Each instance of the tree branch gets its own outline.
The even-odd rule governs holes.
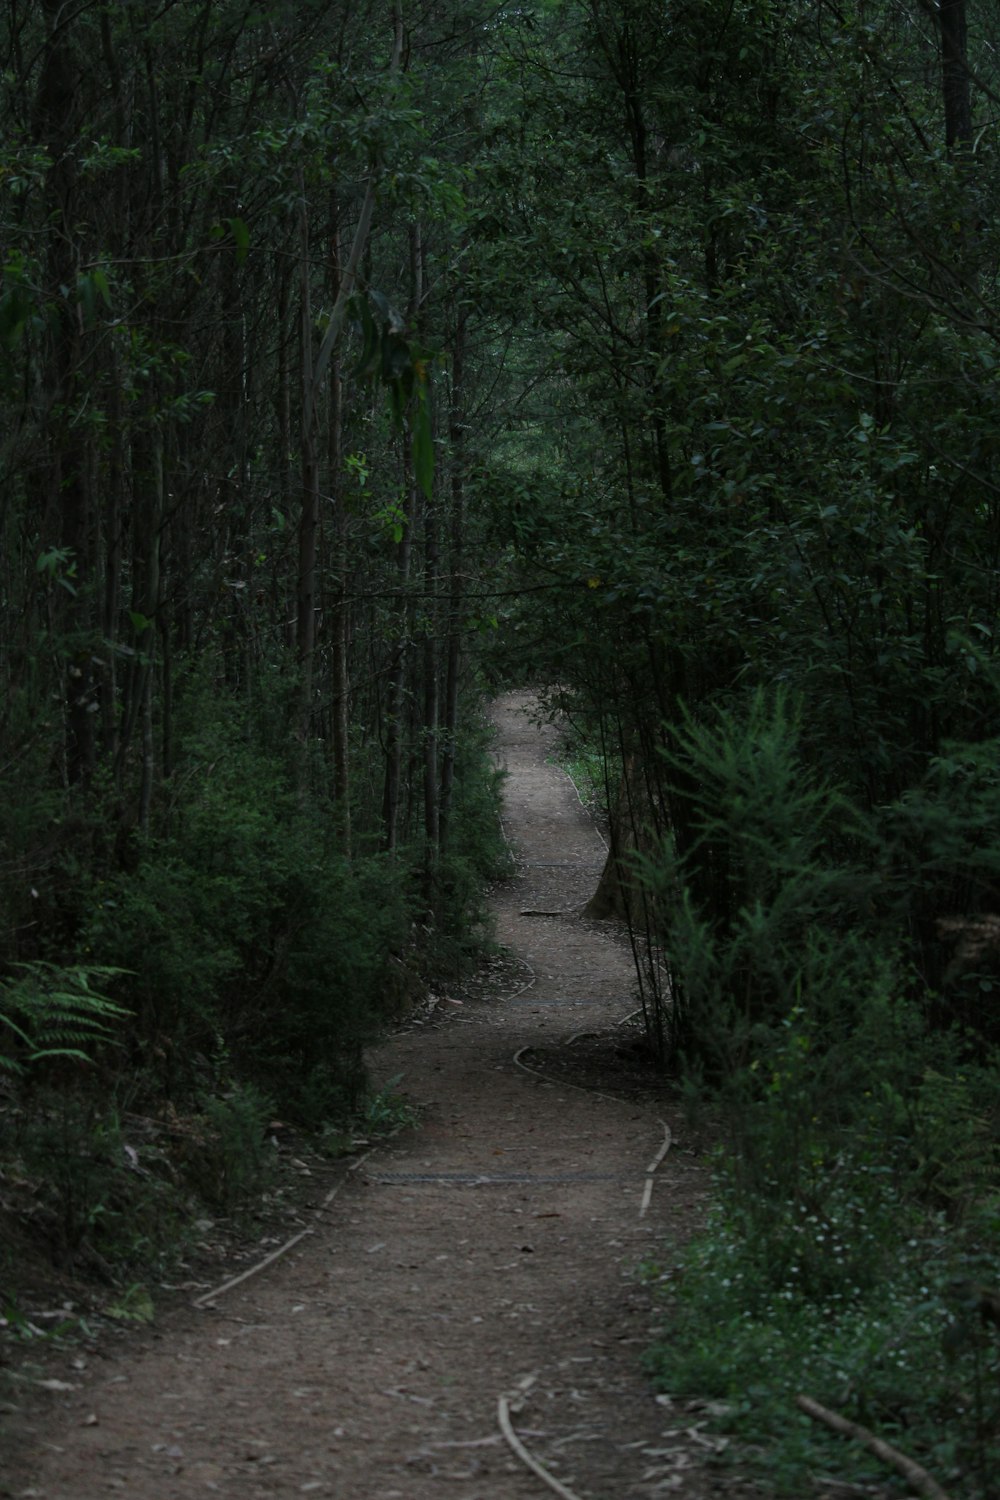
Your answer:
[[[926,1500],[950,1500],[946,1493],[937,1482],[923,1467],[864,1427],[851,1421],[828,1409],[807,1395],[800,1394],[795,1397],[795,1404],[811,1418],[824,1424],[836,1432],[859,1442],[878,1458],[901,1474],[912,1488]]]

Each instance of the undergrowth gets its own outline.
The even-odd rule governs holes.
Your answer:
[[[904,941],[926,889],[912,900],[901,870],[924,841],[926,882],[948,850],[952,870],[985,866],[984,832],[1000,833],[995,806],[979,798],[980,823],[944,820],[939,802],[906,800],[906,841],[899,837],[900,808],[867,817],[805,765],[799,717],[781,692],[704,723],[689,717],[665,759],[684,790],[685,841],[672,835],[639,870],[660,924],[657,935],[673,976],[671,1033],[690,1097],[710,1093],[723,1122],[713,1215],[678,1267],[651,1269],[670,1311],[649,1361],[658,1386],[673,1397],[707,1399],[712,1421],[734,1440],[725,1452],[781,1495],[804,1495],[823,1474],[853,1485],[903,1484],[860,1443],[846,1441],[795,1406],[802,1394],[894,1446],[967,1500],[994,1500],[1000,1473],[1000,1056],[993,1012],[970,1013],[968,965],[958,974],[948,1024],[941,1024],[942,996],[930,994]],[[976,927],[976,958],[990,957]]]
[[[659,1388],[676,1398],[697,1397],[710,1402],[712,1425],[735,1440],[727,1455],[745,1471],[749,1467],[778,1495],[803,1495],[819,1474],[834,1475],[849,1485],[884,1483],[892,1476],[867,1451],[818,1425],[794,1406],[800,1392],[873,1431],[927,1468],[940,1483],[966,1496],[995,1497],[1000,1464],[1000,1349],[994,1293],[1000,1197],[987,1201],[959,1232],[941,1217],[917,1219],[888,1179],[847,1167],[843,1186],[819,1216],[802,1204],[787,1204],[782,1229],[762,1238],[723,1190],[706,1233],[686,1251],[682,1266],[666,1271],[650,1267],[667,1300],[671,1317],[648,1362]],[[825,1290],[821,1295],[802,1276],[804,1262],[823,1265]],[[769,1258],[774,1243],[794,1254]]]
[[[558,753],[558,763],[572,780],[582,804],[602,825],[606,825],[619,796],[621,777],[619,757],[606,758],[601,747],[568,720],[563,720],[560,725],[564,735]]]
[[[415,825],[391,854],[382,850],[377,811],[358,803],[348,851],[322,763],[304,787],[301,759],[282,726],[229,697],[207,673],[194,675],[176,704],[176,767],[150,811],[149,827],[111,845],[103,832],[113,813],[97,784],[88,816],[68,820],[35,875],[36,920],[20,929],[20,947],[0,956],[0,1275],[8,1286],[24,1260],[108,1285],[139,1278],[183,1251],[193,1222],[217,1216],[249,1228],[278,1167],[273,1127],[311,1139],[325,1156],[410,1118],[391,1090],[372,1090],[365,1052],[420,999],[431,982],[451,981],[491,949],[486,886],[505,872],[508,858],[498,821],[499,777],[488,756],[488,726],[474,714],[458,736],[447,848],[428,850]],[[20,828],[12,812],[0,810],[0,830]]]

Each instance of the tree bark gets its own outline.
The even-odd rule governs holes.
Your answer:
[[[55,313],[49,338],[49,368],[43,384],[51,394],[52,442],[48,455],[46,511],[50,524],[58,524],[58,540],[73,575],[73,595],[62,589],[54,624],[75,636],[64,683],[65,773],[69,784],[87,784],[95,766],[98,689],[91,638],[94,547],[94,522],[85,439],[72,414],[79,396],[83,347],[82,309],[75,296],[80,271],[77,238],[77,173],[73,151],[81,105],[81,71],[60,0],[42,0],[46,37],[34,106],[34,133],[51,160],[44,183],[50,223],[46,272]]]
[[[466,308],[459,307],[457,311],[452,363],[449,427],[450,470],[449,587],[447,651],[441,736],[441,781],[438,834],[441,851],[447,847],[455,779],[461,658],[461,616],[464,588],[463,572],[465,507],[465,473],[464,370],[467,318]]]
[[[329,488],[332,513],[332,552],[330,569],[332,578],[330,661],[332,703],[331,712],[331,738],[333,789],[336,805],[341,852],[349,859],[352,847],[350,757],[350,686],[349,673],[350,613],[347,592],[348,567],[347,544],[347,520],[343,489],[343,385],[340,356],[337,348],[330,361],[328,439]],[[330,262],[335,297],[339,289],[340,261],[339,210],[335,194],[331,203],[331,229]]]
[[[967,56],[967,11],[966,0],[939,0],[937,8],[941,38],[942,62],[942,86],[945,122],[945,135],[946,147],[951,156],[971,149],[973,132],[972,127],[970,81]]]
[[[303,754],[301,774],[305,776],[305,750],[312,731],[314,671],[317,617],[317,564],[320,518],[319,485],[316,433],[316,380],[312,350],[312,321],[310,275],[310,234],[304,181],[302,181],[299,214],[300,337],[302,388],[300,474],[301,491],[299,512],[296,631],[296,647],[299,672],[299,710],[297,731]]]
[[[401,537],[396,550],[396,577],[399,600],[398,623],[399,639],[390,671],[386,700],[385,729],[385,765],[382,808],[383,848],[391,854],[397,849],[404,738],[403,718],[408,690],[411,614],[408,596],[411,566],[412,528],[416,505],[416,490],[410,445],[404,441],[402,458],[405,497]]]

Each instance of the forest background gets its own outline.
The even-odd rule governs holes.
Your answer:
[[[118,1276],[162,1253],[190,1212],[189,1192],[229,1209],[259,1183],[262,1127],[274,1112],[311,1131],[337,1131],[365,1102],[364,1046],[429,983],[457,972],[483,949],[482,884],[503,867],[481,699],[502,681],[548,683],[611,824],[612,857],[593,909],[627,919],[651,1051],[722,1123],[718,1217],[678,1278],[660,1266],[675,1332],[654,1361],[665,1384],[715,1396],[719,1420],[774,1454],[793,1489],[813,1454],[808,1425],[778,1416],[796,1383],[909,1442],[969,1493],[996,1494],[1000,1391],[996,1279],[1000,906],[998,287],[998,13],[983,0],[536,0],[525,5],[169,0],[160,5],[5,1],[2,7],[0,385],[0,932],[5,1234]],[[121,1132],[128,1116],[164,1120],[161,1172],[135,1174]],[[176,1136],[190,1168],[177,1186]]]

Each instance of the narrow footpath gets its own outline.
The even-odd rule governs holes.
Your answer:
[[[67,1353],[64,1386],[23,1417],[5,1419],[8,1461],[0,1495],[85,1500],[120,1493],[136,1500],[315,1495],[343,1500],[524,1500],[559,1493],[597,1500],[712,1494],[693,1417],[657,1402],[640,1369],[656,1308],[637,1268],[680,1236],[704,1188],[701,1174],[679,1140],[666,1154],[664,1109],[575,1088],[532,1071],[532,1050],[615,1025],[635,1007],[629,952],[600,927],[574,917],[595,887],[606,852],[569,779],[548,761],[557,733],[532,721],[527,694],[502,698],[495,708],[498,761],[506,768],[505,823],[519,874],[495,896],[498,937],[517,961],[508,991],[438,1006],[432,1016],[392,1037],[375,1059],[376,1070],[421,1108],[420,1124],[378,1148],[352,1171],[309,1233],[280,1260],[203,1306],[182,1309],[81,1364]],[[525,1455],[543,1465],[562,1492],[530,1469]]]

